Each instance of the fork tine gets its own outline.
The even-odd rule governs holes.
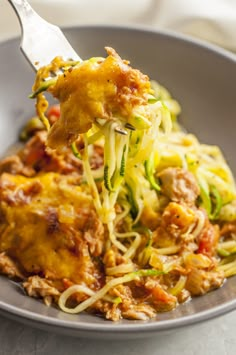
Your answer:
[[[113,130],[117,133],[123,135],[127,135],[127,131],[125,131],[122,127],[118,126]]]
[[[62,56],[66,60],[71,59],[77,61],[82,61],[82,60],[75,51],[67,40],[62,31],[56,26],[49,23],[39,16],[32,8],[26,0],[8,0],[14,9],[19,19],[21,25],[22,33],[21,50],[34,69],[37,70],[41,67],[48,64],[57,56]]]

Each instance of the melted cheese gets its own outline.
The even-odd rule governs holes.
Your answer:
[[[105,59],[99,59],[93,58],[83,62],[77,66],[65,71],[64,75],[60,75],[55,85],[51,86],[48,90],[60,101],[61,111],[61,116],[58,121],[54,124],[49,132],[48,141],[48,146],[52,148],[59,148],[69,144],[75,140],[79,134],[87,132],[97,118],[108,120],[117,116],[121,116],[128,120],[132,113],[134,108],[147,105],[148,101],[148,94],[150,90],[150,83],[148,77],[137,70],[130,67],[127,62],[122,60],[116,52],[112,48],[107,48],[109,56]]]
[[[76,178],[64,176],[54,173],[48,173],[30,179],[22,176],[15,176],[8,174],[2,174],[0,182],[0,214],[2,222],[0,242],[0,251],[5,251],[11,257],[17,261],[25,273],[42,275],[53,280],[67,278],[75,282],[83,281],[89,284],[94,281],[94,277],[98,271],[96,270],[88,249],[88,245],[83,238],[85,232],[92,219],[96,218],[92,205],[92,198],[86,193],[86,187],[77,186]]]

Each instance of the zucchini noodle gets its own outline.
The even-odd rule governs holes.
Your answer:
[[[122,212],[117,215],[116,216],[115,221],[115,225],[116,225],[127,216],[130,211],[130,206],[126,201],[122,201],[122,204],[123,212]]]
[[[94,201],[95,207],[97,211],[101,211],[101,203],[97,187],[94,180],[88,158],[88,146],[87,137],[85,133],[83,136],[85,146],[84,149],[84,153],[82,157],[86,178],[91,189],[92,196],[94,197]]]
[[[122,274],[126,274],[135,271],[135,267],[133,263],[130,262],[126,264],[122,264],[117,266],[106,268],[106,273],[108,276],[112,276]]]
[[[176,245],[174,245],[169,247],[163,248],[155,248],[155,250],[158,254],[165,255],[170,255],[175,254],[180,250],[180,246]]]
[[[204,227],[206,220],[204,212],[200,210],[198,210],[197,213],[196,212],[198,218],[197,223],[194,229],[190,231],[192,232],[191,233],[195,238],[200,234]]]
[[[110,223],[110,220],[107,224],[108,228],[110,241],[113,242],[111,243],[117,247],[117,248],[125,253],[127,252],[127,248],[119,241],[117,240],[115,232],[114,225],[112,221]]]
[[[72,285],[68,290],[64,292],[64,296],[61,296],[61,298],[59,302],[66,302],[64,298],[67,297],[67,299],[72,295],[73,295],[77,293],[82,293],[88,296],[94,296],[95,294],[95,292],[86,286],[84,285]],[[122,301],[117,297],[112,297],[108,295],[104,295],[103,299],[106,301],[114,303],[117,303]]]
[[[175,296],[179,294],[184,288],[187,280],[187,276],[183,275],[181,275],[179,279],[175,285],[175,286],[169,289],[168,292]]]
[[[218,266],[218,270],[223,271],[225,275],[225,277],[229,277],[235,275],[236,275],[236,260],[233,260],[235,261],[224,263],[226,264],[220,265]]]
[[[80,290],[80,285],[75,285],[70,287],[65,291],[61,295],[59,299],[59,305],[62,310],[68,313],[75,314],[79,313],[91,306],[100,299],[104,297],[110,290],[118,285],[130,282],[141,277],[150,276],[157,276],[163,274],[163,272],[156,270],[140,270],[135,272],[130,273],[124,276],[113,279],[107,282],[106,285],[88,299],[82,302],[74,308],[70,308],[66,307],[66,303],[69,297]]]
[[[128,232],[124,233],[116,233],[116,236],[119,238],[135,237],[134,241],[131,244],[130,248],[125,252],[124,257],[128,259],[130,258],[132,259],[135,255],[137,250],[140,245],[141,241],[141,237],[139,233],[135,232]]]

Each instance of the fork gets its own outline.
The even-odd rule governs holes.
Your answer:
[[[64,60],[83,61],[81,59],[72,47],[64,35],[60,28],[46,21],[37,14],[26,0],[8,0],[14,9],[20,22],[22,35],[20,48],[27,59],[36,71],[41,67],[48,64],[57,56],[61,56]]]

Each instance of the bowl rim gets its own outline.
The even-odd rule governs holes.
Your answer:
[[[235,63],[236,61],[236,52],[231,51],[212,42],[209,42],[206,40],[192,36],[191,35],[175,31],[171,29],[164,29],[156,27],[156,28],[150,25],[144,25],[130,24],[126,25],[102,24],[88,24],[90,23],[82,25],[74,25],[68,26],[64,25],[59,28],[63,31],[71,31],[79,29],[106,30],[108,29],[113,30],[141,32],[145,32],[151,34],[157,34],[162,37],[168,39],[175,39],[179,41],[187,43],[190,45],[194,45],[198,47],[204,48],[206,50],[211,51],[228,59]],[[21,36],[15,35],[8,38],[4,38],[0,40],[0,46],[1,46],[10,42],[19,41],[19,47],[21,43]]]
[[[236,298],[228,302],[197,313],[173,319],[148,321],[131,321],[131,323],[112,323],[112,327],[110,321],[104,321],[104,324],[99,323],[88,323],[81,321],[75,322],[51,317],[30,311],[7,303],[0,300],[0,313],[11,318],[17,318],[21,321],[30,322],[30,324],[50,326],[66,330],[68,335],[70,330],[77,331],[83,331],[88,333],[99,334],[103,333],[110,334],[118,333],[120,334],[140,332],[147,335],[147,333],[152,334],[155,332],[170,330],[194,324],[220,316],[236,309]],[[80,30],[107,30],[139,32],[160,36],[168,40],[175,40],[212,52],[218,56],[222,57],[236,64],[236,54],[214,44],[183,34],[170,30],[156,29],[150,26],[136,25],[124,25],[94,24],[90,25],[84,25],[62,26],[61,29],[66,32]],[[0,41],[0,47],[9,44],[15,44],[19,41],[20,46],[20,37],[17,36]]]
[[[114,322],[104,319],[104,324],[99,323],[88,323],[81,321],[76,321],[64,320],[47,316],[14,306],[1,301],[0,302],[0,313],[8,317],[16,319],[22,322],[28,322],[37,326],[43,326],[53,328],[53,329],[58,328],[58,330],[62,329],[67,331],[67,334],[70,330],[77,331],[81,331],[96,334],[106,333],[108,336],[111,334],[117,333],[125,335],[127,333],[139,333],[141,332],[145,335],[153,335],[154,333],[163,331],[183,328],[183,327],[199,323],[224,315],[236,309],[236,298],[224,304],[215,307],[209,310],[201,311],[196,314],[180,317],[175,319],[161,320],[156,319],[144,321],[135,321],[131,320],[130,323]],[[91,315],[91,317],[96,317],[96,315]],[[218,290],[213,290],[212,293]]]

